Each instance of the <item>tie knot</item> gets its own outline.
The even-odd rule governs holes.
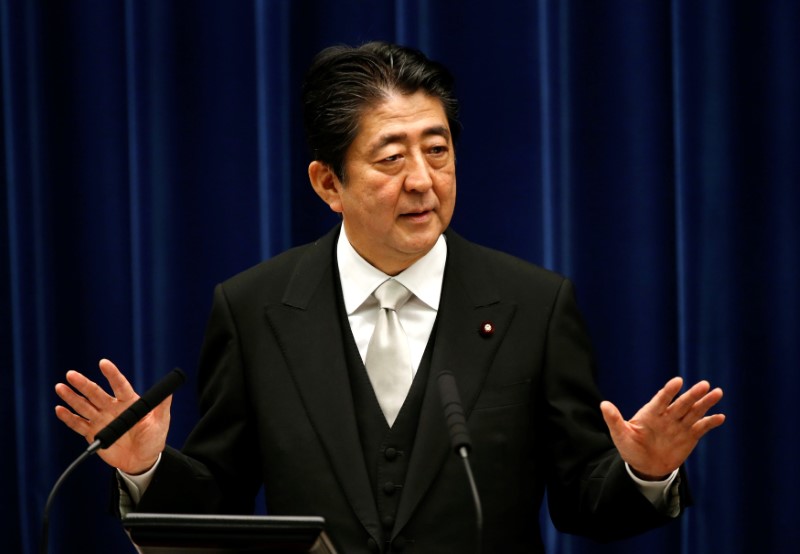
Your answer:
[[[388,279],[375,289],[373,294],[380,304],[381,308],[385,309],[394,310],[400,309],[408,300],[412,294],[408,289],[399,282],[393,279]]]

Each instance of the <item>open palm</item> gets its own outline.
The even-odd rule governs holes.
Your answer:
[[[89,443],[94,442],[94,436],[123,411],[136,401],[139,397],[125,377],[111,361],[103,359],[98,365],[113,391],[113,396],[106,393],[104,389],[77,371],[68,372],[66,378],[69,385],[62,383],[56,384],[56,393],[72,410],[62,406],[55,407],[57,417],[75,432],[85,437]],[[171,395],[109,447],[98,451],[98,455],[108,464],[130,474],[141,473],[152,467],[165,447],[170,420]]]
[[[707,381],[701,381],[676,398],[684,382],[680,376],[672,379],[646,404],[629,420],[624,419],[616,406],[606,400],[601,405],[601,409],[613,441],[624,461],[643,479],[658,480],[665,478],[682,464],[707,432],[721,425],[726,417],[722,414],[706,415],[709,409],[718,403],[723,394],[720,388],[712,389]]]

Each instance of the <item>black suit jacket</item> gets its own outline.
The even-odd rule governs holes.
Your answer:
[[[436,327],[432,366],[392,536],[383,537],[357,429],[344,351],[349,329],[343,329],[338,306],[340,291],[334,255],[338,228],[315,243],[293,249],[236,276],[216,288],[199,370],[201,419],[181,452],[168,448],[138,510],[250,514],[258,488],[264,486],[268,513],[292,515],[309,514],[325,516],[329,534],[344,553],[368,552],[367,540],[404,539],[406,552],[443,553],[475,551],[474,512],[463,464],[451,451],[435,378],[445,368],[455,373],[474,446],[471,459],[484,510],[484,553],[541,552],[538,513],[546,486],[553,520],[558,529],[606,540],[634,534],[667,521],[635,488],[611,443],[599,410],[600,396],[595,386],[590,346],[567,279],[502,253],[481,247],[447,231],[448,255]],[[493,324],[493,334],[480,333],[485,321]]]

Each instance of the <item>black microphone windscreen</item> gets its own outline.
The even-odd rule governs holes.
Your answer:
[[[438,376],[439,389],[447,426],[450,434],[451,442],[457,454],[463,446],[471,451],[472,446],[463,409],[454,375],[448,371],[441,371]]]

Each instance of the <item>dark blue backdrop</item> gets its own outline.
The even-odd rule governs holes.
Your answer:
[[[462,103],[463,139],[458,149],[459,198],[453,227],[469,238],[565,273],[573,278],[596,346],[602,389],[628,416],[671,376],[707,378],[727,391],[721,407],[730,419],[693,454],[688,467],[698,504],[664,530],[611,547],[547,532],[551,553],[715,553],[788,552],[800,542],[796,504],[799,497],[798,436],[800,273],[800,3],[790,0],[631,0],[499,2],[411,0],[286,1],[0,0],[0,162],[2,166],[0,245],[0,440],[4,446],[0,530],[4,551],[35,553],[43,502],[56,477],[86,445],[54,419],[54,384],[72,367],[97,376],[96,361],[105,355],[120,363],[141,391],[176,364],[192,376],[213,284],[287,247],[314,239],[336,221],[308,186],[298,104],[299,82],[314,52],[332,43],[387,39],[419,47],[454,70]],[[81,466],[62,490],[52,513],[51,553],[132,551],[118,525],[105,513],[110,472],[95,458]],[[190,387],[176,394],[171,442],[179,446],[197,416]]]

